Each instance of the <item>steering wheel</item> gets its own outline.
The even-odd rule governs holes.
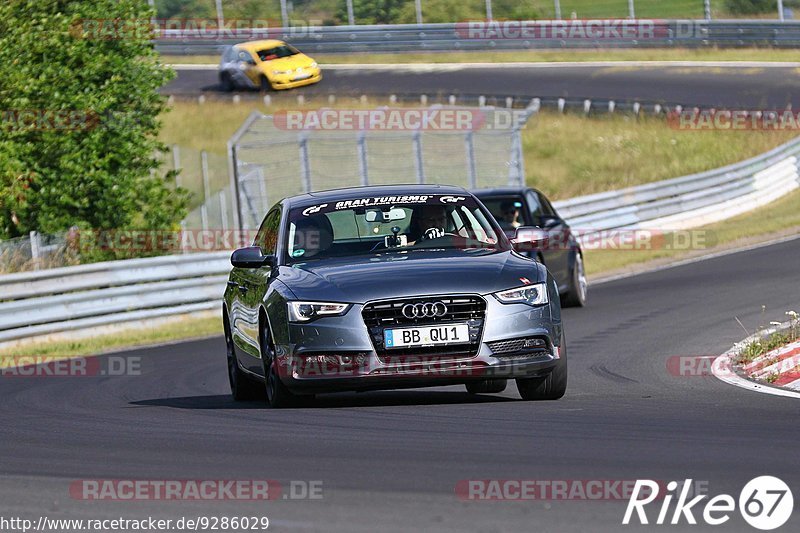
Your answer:
[[[447,232],[441,228],[437,227],[433,227],[425,230],[421,236],[420,241],[437,239],[441,237],[450,236],[454,237],[457,236],[456,234]]]

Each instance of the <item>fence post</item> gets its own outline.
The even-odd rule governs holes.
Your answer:
[[[30,240],[31,256],[34,268],[34,270],[39,270],[40,264],[41,253],[40,252],[41,243],[39,234],[35,231],[30,231],[29,236]]]
[[[509,186],[516,187],[520,187],[525,185],[524,163],[524,157],[522,151],[521,128],[527,120],[516,123],[512,132],[511,158],[509,166]]]
[[[628,0],[629,16],[630,19],[634,19],[636,18],[635,13],[635,9],[634,0]]]
[[[493,19],[492,6],[492,0],[487,0],[485,1],[486,7],[486,17],[487,21],[492,21]]]
[[[783,0],[777,0],[777,4],[779,15],[779,21],[784,22],[785,20],[784,9],[784,5]]]
[[[224,15],[223,11],[222,0],[216,0],[216,10],[217,14],[218,26],[221,30],[224,26]]]
[[[468,187],[471,189],[477,189],[477,172],[474,148],[474,131],[468,131],[465,135],[465,149],[467,161],[468,173]]]
[[[704,0],[704,11],[705,19],[707,20],[711,20],[712,18],[711,5],[711,0]]]
[[[357,143],[357,147],[359,162],[359,167],[361,183],[362,186],[367,186],[369,183],[368,170],[367,153],[366,136],[365,132],[362,130],[358,132]]]
[[[416,18],[417,24],[422,24],[423,21],[422,17],[422,13],[421,0],[415,0],[415,6]]]
[[[219,192],[220,214],[222,230],[227,233],[228,227],[227,201],[226,198],[225,191],[224,189]]]
[[[562,19],[560,0],[554,0],[555,18],[556,19]]]
[[[347,0],[346,3],[348,20],[348,24],[352,26],[353,25],[355,25],[354,16],[353,4],[353,0]]]
[[[309,160],[307,141],[307,135],[305,131],[302,131],[298,136],[300,163],[301,177],[304,189],[304,192],[311,192],[312,189]]]
[[[281,15],[282,23],[282,27],[287,29],[288,25],[288,15],[287,0],[280,0]]]
[[[420,185],[425,183],[425,178],[422,147],[421,136],[420,130],[415,130],[413,136],[413,146],[415,161],[415,168],[417,177],[417,181]]]
[[[210,188],[207,152],[203,150],[201,153],[201,171],[203,183],[203,203],[201,206],[201,225],[203,230],[208,230],[208,221],[207,204],[210,198]]]
[[[228,142],[228,149],[229,171],[231,193],[234,211],[234,218],[233,223],[235,228],[239,229],[243,229],[243,218],[241,212],[241,203],[239,193],[239,180],[238,155],[236,146],[232,142]]]
[[[180,149],[179,145],[175,144],[172,147],[173,168],[176,172],[175,180],[176,182],[176,187],[181,187],[181,180],[180,176],[179,171],[181,167],[180,153]]]

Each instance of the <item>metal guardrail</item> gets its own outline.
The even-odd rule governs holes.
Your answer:
[[[229,252],[223,251],[100,263],[0,276],[0,343],[31,337],[146,319],[218,309],[229,269]],[[576,230],[587,232],[625,228],[666,229],[685,229],[728,218],[774,200],[800,187],[799,163],[800,137],[767,153],[743,162],[707,172],[620,190],[576,198],[556,203],[557,208]]]
[[[800,173],[797,168],[800,157],[800,137],[755,158],[710,171],[619,190],[580,197],[554,203],[557,210],[575,228],[583,232],[617,229],[681,229],[703,225],[726,219],[772,201],[800,187]]]
[[[285,40],[310,53],[460,51],[583,48],[741,47],[748,46],[783,47],[800,47],[800,22],[789,21],[729,20],[640,20],[635,22],[653,26],[652,36],[648,33],[642,38],[627,38],[610,33],[594,38],[584,32],[559,32],[560,28],[583,21],[555,20],[497,22],[496,26],[483,22],[486,32],[479,29],[470,33],[470,22],[456,23],[336,26],[231,30],[205,38],[202,33],[178,30],[165,30],[160,38],[155,41],[156,49],[163,54],[176,55],[220,54],[225,47],[239,42],[265,38]],[[517,31],[514,23],[533,29],[529,31]]]
[[[0,343],[36,336],[105,325],[213,309],[218,307],[230,266],[229,259],[230,251],[107,262],[6,275],[0,278]]]

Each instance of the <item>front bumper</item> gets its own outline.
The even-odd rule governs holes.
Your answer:
[[[279,363],[279,375],[289,389],[298,392],[323,392],[404,388],[457,384],[488,379],[507,379],[546,376],[560,361],[561,323],[553,320],[549,305],[533,308],[524,304],[502,304],[492,297],[486,297],[486,311],[481,341],[476,353],[439,355],[435,354],[388,357],[376,351],[362,316],[363,305],[353,305],[345,316],[324,318],[305,324],[289,324],[288,343],[276,345]],[[542,339],[546,346],[496,354],[497,342],[517,339]]]
[[[322,80],[322,75],[320,69],[310,70],[311,76],[307,78],[299,80],[293,79],[295,75],[273,75],[270,79],[273,88],[277,90],[289,89],[317,83]]]

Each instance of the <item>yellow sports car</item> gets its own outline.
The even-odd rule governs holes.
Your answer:
[[[277,40],[261,40],[242,43],[230,47],[223,54],[219,68],[220,82],[223,90],[229,91],[239,88],[258,88],[263,91],[288,89],[316,83],[322,79],[321,70],[314,60],[287,43]]]

